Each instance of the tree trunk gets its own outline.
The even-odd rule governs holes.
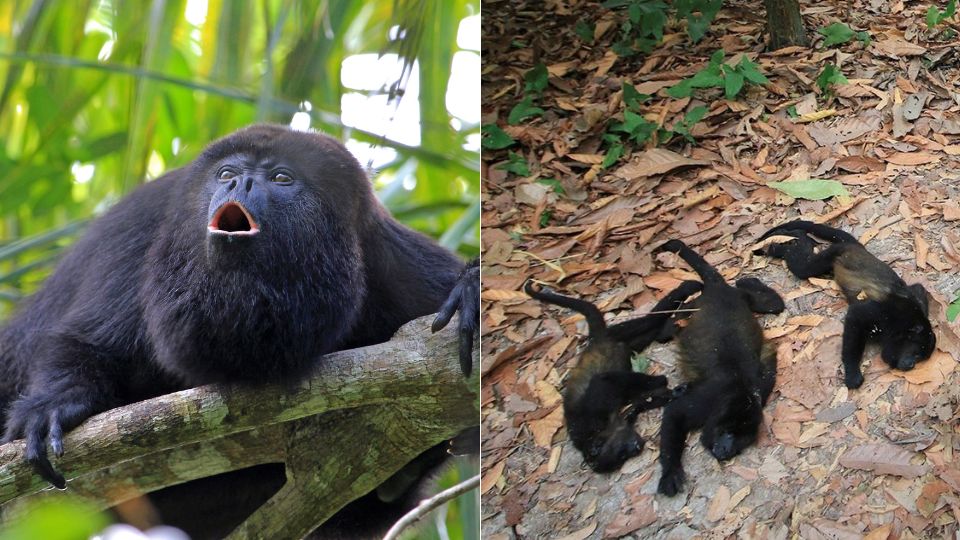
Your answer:
[[[798,0],[764,0],[767,16],[767,28],[770,38],[768,50],[775,50],[789,46],[807,46],[808,42],[802,20]]]

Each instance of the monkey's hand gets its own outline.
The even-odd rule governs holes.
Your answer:
[[[25,396],[14,402],[9,410],[3,442],[7,442],[22,438],[26,439],[25,457],[39,475],[59,489],[66,489],[65,478],[53,467],[48,458],[46,445],[48,440],[54,452],[58,457],[63,456],[63,433],[72,429],[95,412],[91,398],[85,396],[78,388],[64,392]]]
[[[472,355],[475,336],[479,333],[479,317],[480,259],[476,258],[468,264],[458,277],[457,282],[432,323],[432,331],[436,332],[445,327],[456,312],[460,312],[458,329],[459,333],[459,355],[460,365],[464,376],[469,377],[472,371]]]
[[[682,488],[685,481],[685,474],[682,467],[665,469],[658,485],[658,493],[671,497],[676,495]]]

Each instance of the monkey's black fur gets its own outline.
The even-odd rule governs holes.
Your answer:
[[[793,236],[795,240],[767,246],[761,253],[785,260],[790,271],[799,278],[833,275],[849,304],[844,323],[842,350],[845,384],[849,388],[859,388],[864,380],[860,364],[868,340],[877,340],[882,344],[881,358],[892,367],[901,370],[911,370],[917,362],[929,358],[935,348],[936,340],[928,315],[927,291],[919,284],[908,285],[887,265],[874,256],[850,234],[828,226],[800,220],[796,220],[773,228],[762,236],[761,240],[774,235]],[[815,243],[807,233],[832,243],[818,253],[814,252]]]
[[[43,477],[62,489],[65,479],[48,462],[46,444],[62,455],[62,435],[93,414],[150,397],[210,382],[296,381],[325,353],[387,341],[404,322],[441,310],[436,326],[443,326],[459,308],[464,372],[470,372],[469,352],[479,319],[478,262],[466,267],[453,254],[394,220],[378,202],[361,167],[342,144],[324,135],[294,131],[281,126],[260,125],[247,128],[212,143],[195,161],[137,189],[92,224],[41,289],[0,332],[0,418],[6,425],[5,440],[27,438],[26,455]],[[196,538],[224,536],[283,482],[283,466],[264,466],[183,485],[175,498],[158,496],[159,512]],[[320,533],[354,538],[378,534],[419,500],[418,481],[391,485],[392,499],[384,502],[373,492],[338,513]],[[439,466],[446,457],[446,443],[417,458],[411,465],[418,479]],[[173,499],[185,509],[206,509],[184,517],[163,507]],[[375,435],[359,444],[377,444]]]
[[[566,425],[571,441],[594,471],[604,473],[618,470],[625,461],[639,454],[645,442],[635,431],[634,422],[640,412],[663,406],[673,397],[665,377],[632,372],[630,354],[643,350],[663,332],[664,327],[672,324],[670,311],[677,309],[687,298],[701,289],[701,283],[694,281],[684,282],[655,305],[653,314],[618,324],[608,328],[598,307],[586,301],[534,289],[528,280],[524,289],[527,294],[536,299],[577,311],[586,317],[589,331],[589,343],[566,383],[563,402]]]
[[[702,258],[679,240],[670,240],[657,250],[675,252],[696,271],[703,281],[703,291],[694,303],[698,309],[678,336],[680,351],[678,363],[684,382],[682,394],[666,406],[661,427],[660,462],[663,470],[657,491],[671,497],[681,489],[685,479],[681,457],[689,431],[702,428],[701,443],[717,460],[727,460],[737,455],[756,440],[764,406],[774,386],[776,373],[776,352],[764,339],[761,328],[751,312],[778,313],[784,310],[784,303],[777,293],[753,277],[738,280],[736,288],[728,285],[720,274]]]

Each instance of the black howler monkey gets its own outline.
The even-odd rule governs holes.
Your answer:
[[[664,410],[661,432],[660,462],[663,470],[657,491],[668,496],[674,496],[683,485],[685,478],[681,460],[687,433],[702,427],[701,443],[717,460],[726,460],[735,456],[756,440],[764,406],[774,386],[776,373],[776,351],[763,337],[762,329],[751,312],[778,313],[784,310],[784,303],[778,294],[755,278],[738,279],[737,287],[729,286],[720,274],[702,258],[679,240],[670,240],[656,250],[675,252],[696,271],[703,281],[703,291],[694,303],[698,309],[678,336],[680,352],[678,362],[684,382],[681,395],[669,403]]]
[[[790,271],[799,278],[833,275],[849,304],[845,318],[842,345],[842,361],[845,373],[845,385],[849,388],[859,388],[864,380],[860,365],[867,340],[876,339],[882,344],[881,358],[892,367],[901,370],[911,370],[918,361],[928,359],[935,349],[936,340],[928,315],[927,291],[919,284],[908,285],[885,263],[876,258],[850,234],[828,226],[801,220],[796,220],[775,227],[764,234],[761,240],[774,235],[792,236],[796,239],[783,243],[770,245],[758,252],[785,260]],[[814,250],[816,244],[806,233],[830,242],[828,246],[817,254]]]
[[[387,341],[401,325],[417,317],[440,311],[435,326],[442,326],[460,309],[461,365],[467,374],[471,367],[470,351],[479,320],[479,264],[466,266],[451,253],[394,220],[376,198],[363,169],[342,144],[329,137],[273,125],[255,125],[211,143],[195,161],[138,188],[95,221],[65,257],[43,287],[0,331],[0,419],[6,422],[5,440],[26,438],[26,455],[43,477],[62,489],[66,481],[48,462],[46,444],[61,455],[63,434],[98,412],[165,393],[212,382],[291,381],[303,376],[325,353]],[[164,519],[196,537],[223,537],[284,482],[283,465],[267,465],[180,485],[176,496],[151,495]],[[445,443],[415,459],[410,466],[417,472],[401,486],[393,482],[388,501],[373,492],[344,508],[319,530],[319,535],[361,537],[379,534],[420,500],[419,478],[443,462],[447,455]]]
[[[673,397],[665,377],[632,372],[630,357],[632,353],[643,350],[663,332],[664,326],[670,324],[671,311],[677,309],[688,297],[701,289],[701,283],[694,281],[684,282],[656,304],[652,314],[618,324],[608,328],[599,309],[589,302],[535,289],[529,280],[523,288],[527,294],[539,300],[571,309],[585,315],[589,331],[589,342],[567,380],[563,396],[564,416],[571,441],[594,471],[604,473],[618,470],[625,461],[639,454],[645,442],[635,431],[634,422],[641,411],[663,406]]]

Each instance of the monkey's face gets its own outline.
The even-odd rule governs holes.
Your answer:
[[[575,447],[580,451],[589,467],[597,473],[608,473],[619,469],[625,461],[640,454],[644,446],[644,441],[634,430],[633,423],[637,415],[635,408],[629,407],[622,410],[617,404],[610,403],[608,407],[597,407],[598,402],[587,399],[592,402],[587,406],[582,403],[571,407],[565,402],[565,414],[569,436]]]
[[[896,334],[885,339],[881,355],[884,360],[891,366],[904,371],[912,369],[916,363],[930,357],[935,349],[936,337],[928,320],[924,319]]]
[[[731,393],[719,406],[715,415],[709,419],[702,432],[701,437],[702,444],[718,461],[730,460],[756,441],[758,428],[762,419],[762,412],[759,397],[742,392]]]

